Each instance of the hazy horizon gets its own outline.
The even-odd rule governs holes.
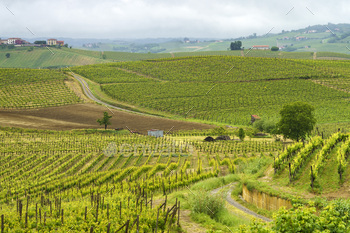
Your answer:
[[[223,0],[218,2],[191,0],[168,1],[152,0],[145,1],[141,0],[119,0],[115,1],[103,0],[97,2],[89,0],[64,0],[55,5],[49,2],[41,0],[35,0],[28,2],[17,0],[6,0],[0,2],[0,22],[6,22],[0,25],[0,37],[9,36],[13,37],[34,38],[60,37],[76,39],[133,39],[180,38],[184,37],[197,38],[210,38],[214,39],[235,38],[254,34],[263,35],[267,33],[279,33],[283,30],[295,30],[312,25],[332,23],[336,24],[349,22],[350,17],[347,12],[350,8],[345,0],[333,2],[323,0],[319,1],[300,1],[282,2],[275,0],[264,2],[255,0],[239,1],[233,1]]]

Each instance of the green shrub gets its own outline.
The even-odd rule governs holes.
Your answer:
[[[192,195],[191,195],[189,200],[191,208],[191,210],[195,213],[202,213],[207,215],[214,219],[218,217],[218,213],[224,209],[224,202],[223,198],[216,194],[217,195],[212,195],[208,192],[204,191],[197,191],[192,193],[194,194]]]

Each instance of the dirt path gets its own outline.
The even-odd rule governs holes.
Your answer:
[[[247,214],[260,219],[267,222],[271,222],[272,220],[256,213],[248,209],[237,202],[231,198],[231,193],[232,191],[235,187],[236,183],[232,183],[227,185],[216,189],[211,192],[212,194],[216,194],[217,193],[222,189],[226,187],[230,187],[231,188],[227,191],[226,198],[227,203],[233,206]]]
[[[244,51],[242,49],[241,51],[241,56],[244,57],[245,57]]]
[[[317,52],[314,52],[313,55],[313,59],[316,60],[317,58]]]

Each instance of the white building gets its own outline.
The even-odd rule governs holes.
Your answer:
[[[153,129],[149,130],[148,131],[148,136],[161,137],[163,137],[163,130]]]
[[[19,38],[8,38],[8,44],[16,44],[16,40],[22,40]]]

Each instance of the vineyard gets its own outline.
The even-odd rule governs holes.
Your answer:
[[[207,178],[217,176],[223,172],[234,173],[237,162],[246,159],[246,152],[252,150],[257,151],[256,155],[274,153],[283,145],[270,141],[234,143],[230,144],[214,143],[209,146],[204,142],[187,141],[176,140],[176,137],[154,138],[134,134],[104,133],[90,133],[83,131],[28,131],[3,128],[0,132],[0,205],[0,216],[3,216],[2,226],[6,232],[24,232],[28,230],[69,232],[88,231],[92,229],[97,232],[114,232],[128,228],[128,232],[149,232],[176,229],[181,204],[177,202],[171,205],[166,200],[166,196],[176,190],[185,188],[194,183]]]
[[[4,49],[0,51],[0,67],[7,68],[54,68],[70,66],[86,65],[93,64],[97,64],[107,62],[100,57],[102,56],[95,56],[91,53],[81,54],[83,53],[77,53],[76,50],[72,50],[65,48],[58,49],[56,48],[50,48],[50,50],[46,48],[36,48],[32,51],[28,51],[27,52],[28,48],[18,48],[14,49]],[[7,53],[11,53],[10,58],[6,58],[5,55]]]
[[[246,125],[253,114],[265,118],[277,118],[279,109],[285,104],[296,101],[302,101],[307,102],[315,106],[318,123],[347,122],[349,109],[348,103],[350,96],[348,85],[350,76],[347,61],[319,61],[297,60],[267,58],[216,56],[203,56],[201,57],[189,57],[106,64],[78,67],[71,69],[75,72],[100,84],[101,90],[116,100],[145,109],[154,110],[177,116],[211,122],[218,122],[239,125]]]
[[[60,72],[51,70],[18,69],[0,69],[0,108],[7,109],[34,108],[64,105],[78,103],[82,101],[65,85],[64,81],[67,77]]]
[[[281,182],[292,187],[299,188],[305,190],[316,190],[328,192],[334,191],[340,187],[342,183],[346,181],[350,175],[350,170],[347,166],[349,162],[350,145],[349,134],[338,132],[323,140],[320,136],[316,136],[310,139],[304,146],[302,142],[295,143],[286,148],[275,157],[273,167],[276,181]]]

